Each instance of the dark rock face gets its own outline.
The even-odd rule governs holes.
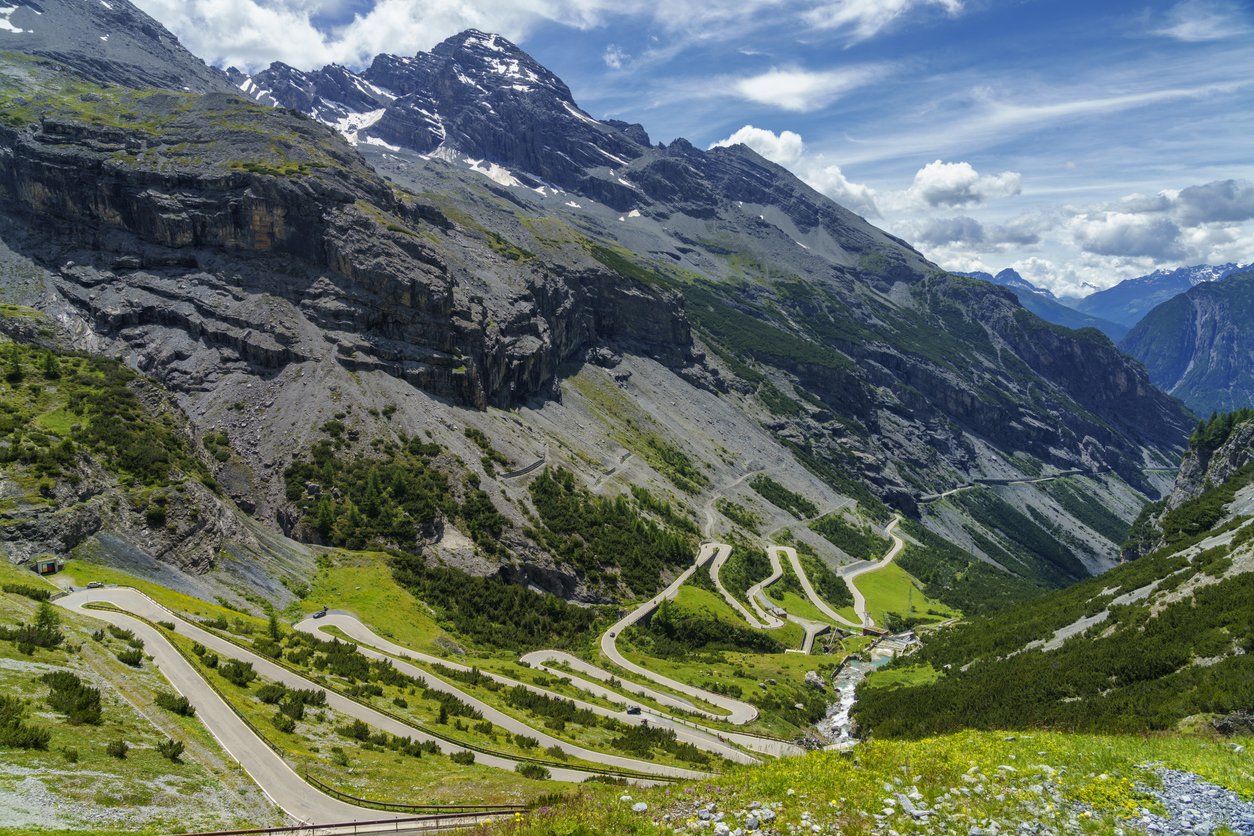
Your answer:
[[[839,415],[857,420],[875,445],[852,457],[857,438],[846,438],[833,445],[827,437],[833,427],[795,420],[788,432],[803,445],[859,474],[883,496],[893,496],[896,507],[911,507],[909,482],[920,478],[941,483],[955,470],[969,473],[981,469],[981,457],[969,442],[975,437],[1003,451],[1018,451],[1061,468],[1116,471],[1125,481],[1148,494],[1157,494],[1142,471],[1144,450],[1176,450],[1191,426],[1186,411],[1150,384],[1143,370],[1097,332],[1074,332],[1045,323],[1020,307],[1009,289],[939,274],[917,281],[911,290],[917,310],[896,312],[895,320],[880,313],[881,325],[862,340],[850,339],[837,344],[855,362],[853,370],[789,366],[808,390],[820,396]],[[790,309],[793,318],[823,329],[824,305]]]
[[[1148,314],[1120,344],[1122,350],[1144,363],[1152,381],[1162,389],[1180,398],[1200,415],[1254,406],[1254,272],[1233,275],[1218,281],[1202,284],[1160,305]]]
[[[380,56],[360,75],[337,66],[307,73],[276,63],[255,77],[232,76],[237,92],[202,95],[111,93],[93,119],[46,96],[38,119],[0,132],[0,214],[6,241],[55,271],[56,292],[98,333],[126,345],[135,364],[183,392],[204,392],[233,371],[273,379],[289,364],[332,361],[352,371],[381,371],[459,404],[481,407],[555,397],[559,368],[598,349],[652,356],[701,389],[726,392],[738,362],[759,366],[731,384],[750,399],[764,375],[797,384],[805,401],[771,427],[776,438],[870,485],[878,495],[910,510],[915,495],[974,476],[1000,476],[1018,451],[1058,467],[1115,467],[1135,486],[1146,455],[1173,450],[1187,432],[1188,418],[1103,339],[1050,328],[1023,310],[1007,290],[943,275],[909,245],[877,229],[743,146],[702,150],[681,139],[656,148],[639,125],[595,121],[577,108],[566,85],[507,40],[471,30],[415,57]],[[689,310],[710,347],[731,357],[726,377],[712,372],[692,345]],[[55,94],[56,76],[39,82]]]
[[[1201,495],[1208,487],[1223,484],[1254,459],[1254,422],[1248,420],[1235,426],[1224,443],[1215,448],[1204,446],[1191,446],[1183,459],[1173,488],[1167,502],[1167,508],[1172,509],[1191,499]]]

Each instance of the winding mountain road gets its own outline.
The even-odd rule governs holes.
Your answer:
[[[896,529],[902,518],[898,515],[885,527],[884,532],[892,539],[892,545],[883,559],[875,563],[863,562],[850,567],[840,573],[853,596],[855,613],[861,618],[863,627],[873,627],[874,623],[867,611],[865,597],[855,584],[855,579],[864,574],[885,568],[893,561],[904,547],[904,540],[896,533]]]
[[[333,626],[354,641],[362,653],[372,658],[387,660],[403,673],[423,678],[432,689],[451,694],[480,711],[486,719],[509,732],[534,737],[546,748],[555,747],[573,756],[602,765],[640,772],[649,771],[680,778],[706,777],[708,773],[596,752],[554,737],[542,729],[531,726],[487,704],[436,674],[408,663],[405,659],[466,672],[473,670],[470,666],[419,652],[395,643],[377,634],[352,614],[339,612],[331,612],[319,619],[308,618],[295,625],[295,629],[327,639],[332,636],[324,632]],[[613,709],[576,699],[499,674],[479,670],[482,675],[507,687],[521,687],[538,694],[572,702],[579,708],[632,725],[649,722],[642,713],[646,708],[609,689],[591,682],[583,683],[584,690],[623,705],[625,709]],[[737,762],[756,763],[756,759],[709,731],[674,722],[666,715],[659,712],[649,712],[653,723],[671,728],[678,739]],[[625,706],[641,707],[641,714],[627,714]]]
[[[144,640],[146,652],[169,682],[196,707],[198,717],[274,803],[299,822],[349,822],[408,817],[342,802],[314,788],[244,722],[162,632],[149,625],[150,621],[173,621],[179,634],[196,641],[219,656],[251,663],[259,676],[292,688],[325,690],[329,708],[391,734],[434,743],[444,752],[473,751],[427,734],[397,719],[350,699],[207,630],[168,609],[131,587],[109,587],[72,592],[56,601],[59,606],[128,629]],[[757,719],[759,710],[749,703],[664,677],[622,656],[615,643],[621,631],[645,619],[665,601],[673,599],[690,576],[713,558],[724,564],[732,549],[725,544],[703,543],[693,563],[662,592],[637,606],[603,634],[600,649],[615,666],[675,693],[669,693],[615,677],[613,673],[559,651],[537,651],[521,660],[554,673],[605,699],[642,709],[638,715],[572,699],[582,708],[629,723],[652,723],[672,729],[677,738],[736,762],[751,763],[758,760],[744,749],[779,756],[800,753],[795,744],[757,735],[712,729],[636,704],[614,689],[544,666],[557,661],[602,683],[615,679],[614,686],[679,710],[741,725]],[[534,737],[543,744],[605,767],[686,779],[706,777],[709,773],[593,751],[556,738],[490,706],[442,678],[405,660],[468,670],[464,665],[411,650],[381,637],[351,614],[335,612],[316,620],[309,617],[295,626],[303,632],[323,635],[332,626],[354,641],[365,656],[387,660],[403,673],[423,678],[431,688],[452,694],[479,710],[488,721],[510,732]],[[582,781],[597,773],[556,765],[549,768],[555,781]],[[519,760],[475,751],[476,763],[512,770]],[[568,698],[495,673],[484,674],[509,687],[518,685],[549,696]],[[710,712],[676,694],[685,695],[721,710],[726,714]],[[463,818],[463,824],[474,824],[494,817],[489,813]],[[125,612],[86,608],[93,603],[113,606]],[[775,556],[772,573],[777,579],[783,572]],[[447,816],[441,825],[433,821],[428,829],[448,828]],[[420,823],[406,825],[411,831],[429,826]],[[807,629],[807,646],[814,638]],[[761,583],[755,595],[768,585]]]
[[[175,687],[197,707],[197,715],[276,804],[299,821],[345,821],[383,818],[377,810],[357,807],[332,799],[307,784],[231,710],[165,636],[141,619],[174,621],[177,632],[196,641],[223,658],[231,658],[251,663],[260,676],[291,688],[325,690],[329,708],[388,733],[424,742],[431,741],[444,753],[472,752],[476,763],[512,771],[520,761],[494,754],[477,752],[427,734],[395,718],[346,697],[220,637],[170,611],[137,590],[122,586],[73,592],[55,602],[62,607],[130,629],[145,640],[145,650]],[[637,760],[632,770],[676,777],[699,777],[706,774]],[[598,774],[574,767],[549,766],[554,781],[580,782]],[[127,611],[123,613],[83,608],[89,603],[109,604]],[[588,760],[596,762],[617,757],[588,752]],[[419,671],[424,678],[433,679],[429,674]],[[526,734],[536,733],[522,725]]]
[[[617,650],[617,639],[621,631],[639,622],[655,611],[663,601],[675,598],[680,587],[701,567],[723,549],[730,551],[730,547],[723,544],[706,543],[701,546],[695,563],[682,573],[662,592],[641,604],[617,622],[602,635],[600,643],[601,651],[613,664],[638,676],[649,680],[676,692],[690,696],[715,706],[728,713],[723,717],[697,709],[699,713],[739,725],[751,722],[759,716],[758,708],[748,703],[670,679],[636,664],[625,657]]]
[[[784,627],[784,622],[772,611],[776,606],[764,597],[766,588],[784,576],[784,569],[774,548],[766,551],[771,563],[771,573],[745,591],[745,597],[757,614],[752,614],[728,592],[719,575],[731,552],[731,546],[726,546],[726,550],[719,554],[722,559],[710,564],[710,577],[721,595],[752,628],[763,630],[774,630]],[[814,648],[814,639],[831,625],[813,621],[785,611],[784,617],[805,630],[805,638],[801,639],[801,648],[789,648],[789,653],[810,653]]]
[[[410,814],[392,814],[339,801],[315,789],[301,778],[276,752],[269,748],[203,679],[200,673],[170,642],[162,633],[141,619],[117,612],[83,608],[90,603],[111,604],[152,620],[174,621],[180,634],[190,637],[223,656],[264,664],[264,658],[248,653],[179,617],[136,590],[127,588],[105,588],[70,593],[54,602],[63,608],[131,631],[144,642],[144,651],[177,692],[186,697],[196,710],[196,716],[257,784],[272,802],[295,820],[303,823],[369,821],[391,818],[407,818]],[[292,683],[294,687],[320,688],[316,684],[295,678],[276,668],[283,676],[274,676],[275,671],[260,671],[266,675]],[[328,693],[328,703],[339,710],[342,706],[334,704],[332,694]],[[404,728],[402,734],[413,737],[413,729]],[[489,820],[490,814],[466,824]],[[358,704],[340,699],[351,707]]]
[[[978,487],[997,487],[1024,484],[1035,484],[1053,481],[1059,479],[1080,476],[1095,477],[1110,472],[1112,468],[1101,468],[1094,470],[1075,469],[1041,477],[1032,477],[1020,479],[978,479],[972,482],[952,488],[941,493],[920,496],[917,501],[921,503],[930,503],[944,499],[963,491]],[[1143,470],[1157,470],[1149,467]]]
[[[792,568],[808,598],[823,614],[831,619],[836,623],[860,629],[862,625],[854,623],[838,613],[824,600],[818,595],[800,562],[798,554],[795,548],[783,546],[773,546],[770,551],[776,555],[783,554],[787,556]]]
[[[710,573],[712,581],[722,597],[750,626],[759,629],[769,629],[764,624],[724,587],[721,580],[721,570],[731,555],[733,550],[729,547],[721,549],[710,566]]]

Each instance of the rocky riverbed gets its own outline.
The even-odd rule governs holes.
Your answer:
[[[836,700],[829,705],[826,717],[817,724],[817,731],[828,747],[841,749],[851,747],[857,743],[851,718],[851,712],[856,700],[856,689],[871,671],[891,661],[891,656],[869,661],[854,657],[850,657],[833,678],[832,685]]]

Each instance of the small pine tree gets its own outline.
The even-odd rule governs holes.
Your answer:
[[[61,376],[61,372],[58,360],[55,355],[49,352],[44,354],[41,369],[43,376],[46,380],[58,380]]]
[[[11,384],[17,384],[21,382],[24,377],[20,362],[19,356],[16,350],[11,350],[7,356],[5,379]]]
[[[186,748],[183,742],[170,738],[158,744],[156,748],[161,755],[174,763],[180,762],[180,758]]]

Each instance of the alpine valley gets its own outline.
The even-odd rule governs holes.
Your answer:
[[[209,67],[128,0],[24,0],[7,10],[0,76],[0,650],[0,832],[187,832],[384,820],[391,833],[464,826],[509,833],[1088,832],[1254,832],[1254,772],[1242,741],[1253,729],[1251,497],[1254,421],[1247,409],[1199,421],[1196,414],[1250,404],[1245,275],[1199,285],[1134,323],[1108,306],[1073,311],[1011,278],[952,274],[743,145],[702,150],[682,139],[655,145],[642,125],[593,119],[554,74],[505,37],[469,29],[413,56],[379,55],[360,73],[335,64],[309,73],[277,62],[255,75]]]

